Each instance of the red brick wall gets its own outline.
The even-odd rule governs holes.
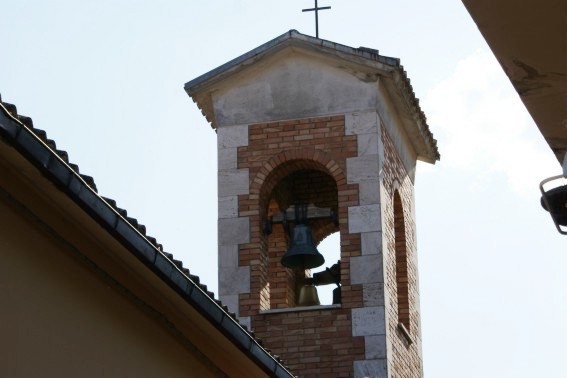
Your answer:
[[[408,271],[406,234],[405,225],[406,221],[401,198],[397,189],[393,193],[394,228],[394,235],[395,261],[396,267],[395,271],[396,279],[398,315],[398,322],[403,324],[407,331],[411,331],[409,300]]]
[[[238,168],[248,168],[250,173],[250,195],[239,195],[239,216],[250,216],[251,234],[250,243],[241,245],[239,252],[240,266],[251,266],[251,293],[240,295],[240,316],[250,316],[252,328],[268,347],[281,356],[292,371],[301,372],[302,377],[352,377],[353,360],[364,360],[364,338],[352,337],[351,312],[352,307],[362,307],[362,285],[351,285],[348,257],[360,255],[360,234],[348,234],[348,207],[358,205],[358,185],[346,183],[346,158],[357,156],[357,137],[345,135],[345,116],[334,116],[249,125],[249,146],[238,147]],[[321,207],[331,207],[337,212],[339,220],[338,229],[329,219],[310,223],[316,242],[338,230],[341,236],[341,259],[342,307],[336,308],[259,314],[259,310],[293,307],[295,303],[295,276],[302,272],[292,272],[282,267],[279,261],[287,246],[286,236],[281,225],[274,225],[274,232],[267,237],[261,233],[261,221],[276,211],[284,210],[298,200],[302,202],[312,202]],[[327,261],[326,265],[332,265],[335,261]]]
[[[264,340],[267,347],[280,356],[288,367],[302,377],[317,377],[324,378],[353,377],[353,361],[364,359],[364,337],[352,337],[350,309],[344,306],[340,309],[330,309],[301,312],[294,312],[260,315],[253,317],[253,323],[255,334]]]
[[[391,300],[390,305],[387,309],[389,322],[387,325],[389,340],[392,346],[391,355],[388,356],[389,362],[389,368],[393,377],[406,378],[413,378],[422,377],[422,367],[418,299],[418,288],[415,222],[413,218],[414,195],[413,190],[413,184],[386,130],[382,129],[382,139],[384,147],[384,184],[388,197],[382,200],[385,227],[384,232],[386,241],[386,245],[384,249],[385,287]],[[395,227],[394,204],[394,191],[399,193],[404,219],[403,229],[405,235],[396,237],[395,232],[403,228]],[[409,325],[408,329],[414,342],[410,345],[397,326],[400,320]],[[396,248],[400,249],[396,242],[405,241],[405,258],[396,259]],[[398,298],[397,273],[402,274],[404,288],[400,289],[405,298]],[[398,309],[398,303],[397,299],[402,299],[401,303],[409,308]],[[398,262],[403,264],[403,259],[407,263],[406,267],[399,267]]]

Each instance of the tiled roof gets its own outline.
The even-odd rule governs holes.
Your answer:
[[[80,173],[78,166],[70,162],[67,152],[57,149],[56,142],[48,138],[45,131],[34,127],[32,119],[19,114],[15,105],[3,102],[0,95],[0,138],[15,148],[58,187],[117,239],[133,254],[202,314],[228,337],[253,360],[257,362],[272,377],[293,377],[278,357],[262,346],[262,341],[254,336],[245,326],[239,323],[234,313],[229,312],[228,308],[215,298],[213,293],[207,290],[207,286],[200,283],[199,277],[191,274],[181,261],[174,259],[173,255],[164,251],[162,246],[154,237],[147,235],[145,226],[136,219],[128,216],[127,211],[118,207],[114,200],[99,195],[93,178]]]

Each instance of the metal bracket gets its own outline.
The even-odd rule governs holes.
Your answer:
[[[542,196],[542,200],[545,205],[546,210],[549,212],[552,219],[559,233],[563,235],[567,235],[567,231],[562,230],[560,225],[557,219],[554,215],[553,208],[551,203],[549,199],[548,192],[544,190],[544,185],[552,181],[564,178],[566,177],[563,175],[556,175],[558,176],[553,176],[543,180],[539,185]],[[567,213],[567,208],[565,210]],[[566,160],[567,162],[567,157]],[[566,189],[567,191],[567,186]]]

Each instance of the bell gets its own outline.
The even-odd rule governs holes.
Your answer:
[[[325,261],[323,256],[319,253],[314,244],[310,228],[307,225],[299,224],[293,228],[293,235],[290,247],[281,260],[282,265],[288,268],[295,269],[309,269],[318,267],[324,264]]]
[[[312,285],[306,285],[301,287],[298,302],[298,306],[311,306],[320,305],[320,302],[318,296],[316,287]]]
[[[333,289],[332,295],[333,301],[332,299],[332,304],[341,304],[341,287],[336,287],[338,288]]]

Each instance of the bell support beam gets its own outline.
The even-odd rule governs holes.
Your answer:
[[[304,206],[300,205],[292,205],[287,210],[273,214],[269,219],[264,220],[263,225],[263,230],[264,234],[271,234],[271,229],[273,224],[285,224],[288,222],[292,222],[297,223],[301,221],[298,218],[298,208]],[[338,227],[338,218],[336,212],[329,208],[320,208],[312,204],[308,204],[302,216],[304,220],[327,219],[331,219]]]

